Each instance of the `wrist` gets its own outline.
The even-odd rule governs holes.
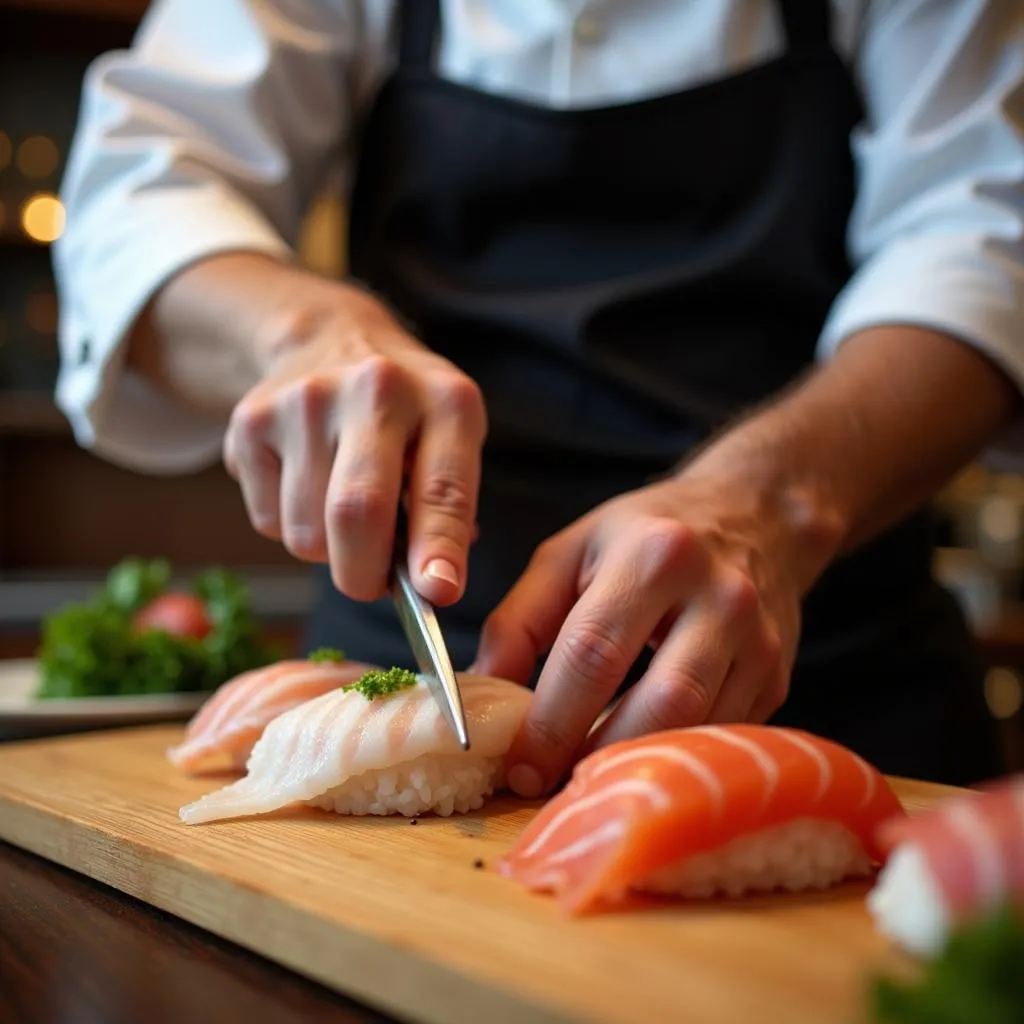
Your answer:
[[[352,284],[321,279],[300,271],[296,276],[302,279],[281,280],[272,304],[253,328],[252,341],[255,357],[264,375],[274,368],[278,361],[309,342],[329,332],[342,346],[348,340],[357,346],[367,337],[380,338],[387,335],[396,335],[403,330],[385,305],[371,294]]]
[[[355,286],[323,278],[301,267],[261,253],[219,253],[184,270],[163,289],[154,306],[154,321],[169,348],[195,344],[234,362],[237,375],[252,385],[269,373],[281,358],[329,330],[340,338],[382,333],[382,329],[400,329],[380,300]]]
[[[830,472],[823,471],[814,458],[807,458],[806,447],[791,424],[780,421],[771,410],[733,429],[698,455],[696,459],[679,472],[691,480],[701,480],[723,493],[736,496],[744,510],[744,519],[754,525],[760,545],[794,581],[802,595],[807,592],[825,569],[842,551],[851,528],[853,511]]]

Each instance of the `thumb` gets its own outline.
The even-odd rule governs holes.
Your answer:
[[[470,671],[526,684],[541,656],[549,650],[578,597],[578,578],[585,545],[574,537],[563,535],[537,551],[518,581],[484,623],[476,660]]]

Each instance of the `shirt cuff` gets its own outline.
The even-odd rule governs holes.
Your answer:
[[[862,330],[885,325],[906,324],[946,333],[982,353],[1005,372],[1024,395],[1024,335],[1021,331],[1021,312],[1024,308],[1024,261],[1011,250],[1014,244],[975,235],[922,236],[895,241],[859,269],[834,303],[818,342],[818,358],[827,361],[845,340]],[[1024,417],[997,438],[990,453],[1017,461],[1024,460]]]
[[[133,470],[150,473],[185,473],[204,468],[217,460],[226,424],[216,423],[167,396],[123,366],[125,337],[146,305],[165,282],[192,263],[219,253],[234,251],[258,252],[291,262],[294,252],[243,200],[213,189],[180,195],[133,196],[121,227],[93,233],[89,222],[104,215],[101,204],[68,232],[54,248],[54,262],[63,298],[60,327],[61,366],[54,398],[71,425],[78,443],[114,463]]]

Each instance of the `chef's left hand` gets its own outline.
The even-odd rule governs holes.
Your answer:
[[[681,475],[609,501],[543,544],[511,591],[486,622],[474,670],[526,683],[542,653],[549,650],[531,709],[508,758],[510,784],[521,796],[534,797],[558,783],[575,758],[594,746],[671,727],[767,719],[785,700],[799,635],[801,598],[819,567],[821,544],[793,544],[792,512],[773,508],[752,480],[748,486],[731,486],[712,475]],[[647,644],[656,651],[644,676],[626,695],[610,718],[590,737],[588,733]]]

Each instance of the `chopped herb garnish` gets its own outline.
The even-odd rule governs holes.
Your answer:
[[[341,662],[345,660],[345,655],[343,651],[338,649],[323,647],[315,650],[309,654],[308,660],[318,663],[327,662]]]
[[[875,1024],[1018,1024],[1024,1019],[1024,927],[1021,909],[1006,906],[953,935],[942,954],[929,964],[919,981],[906,983],[889,978],[877,978],[872,989]]]
[[[345,690],[357,690],[368,700],[389,696],[401,690],[415,686],[417,682],[416,674],[408,670],[394,667],[386,670],[378,669],[369,670],[357,681],[344,687]]]

